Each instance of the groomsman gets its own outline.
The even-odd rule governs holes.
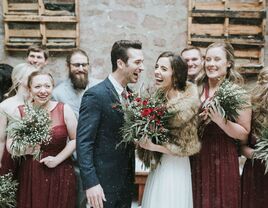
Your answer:
[[[49,53],[45,46],[38,44],[34,44],[30,46],[27,51],[27,55],[26,60],[29,64],[34,65],[39,69],[41,69],[45,67],[47,65],[48,61]]]
[[[122,139],[120,131],[124,121],[123,114],[120,110],[114,109],[113,105],[123,99],[122,94],[127,88],[127,84],[137,82],[141,73],[144,69],[143,62],[142,44],[138,41],[122,40],[118,40],[112,47],[111,53],[112,73],[101,83],[87,90],[83,96],[80,109],[77,133],[77,150],[78,160],[80,168],[83,186],[86,191],[87,201],[95,208],[131,208],[131,199],[133,188],[135,172],[135,157],[133,144],[123,145],[116,148],[117,145]]]
[[[198,75],[201,71],[203,67],[203,57],[201,51],[198,47],[192,46],[191,46],[182,50],[181,55],[184,58],[187,63],[188,67],[188,81],[195,83],[195,80]]]

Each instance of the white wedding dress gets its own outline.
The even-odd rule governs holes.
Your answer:
[[[189,157],[184,157],[174,156],[163,154],[161,159],[161,163],[157,167],[156,169],[150,172],[145,186],[145,189],[142,201],[142,208],[193,208],[192,190],[191,173]]]

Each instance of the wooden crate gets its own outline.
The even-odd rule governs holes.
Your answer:
[[[235,49],[236,63],[236,67],[243,73],[256,73],[264,66],[264,53],[265,35],[266,13],[266,8],[265,1],[256,1],[246,2],[226,0],[218,1],[211,1],[207,2],[203,1],[193,0],[189,1],[188,34],[188,45],[193,45],[198,46],[204,49],[206,47],[211,43],[225,40],[231,43]]]
[[[5,49],[14,51],[25,50],[34,43],[41,43],[47,46],[48,50],[53,51],[64,51],[73,49],[79,47],[79,41],[80,37],[79,32],[79,0],[70,0],[66,1],[56,0],[51,1],[44,4],[43,0],[38,0],[34,3],[24,2],[20,0],[3,0],[4,19],[5,37]]]

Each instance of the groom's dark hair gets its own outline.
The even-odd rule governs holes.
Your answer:
[[[114,43],[112,47],[111,54],[112,70],[113,72],[116,71],[117,67],[117,60],[120,59],[125,63],[127,63],[128,59],[129,58],[127,54],[127,50],[130,48],[138,49],[142,49],[142,44],[140,41],[136,40],[119,40]]]

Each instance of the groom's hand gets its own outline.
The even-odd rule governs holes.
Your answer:
[[[100,184],[97,185],[86,190],[86,194],[88,202],[93,208],[103,208],[103,201],[106,201],[106,199],[102,188]]]

